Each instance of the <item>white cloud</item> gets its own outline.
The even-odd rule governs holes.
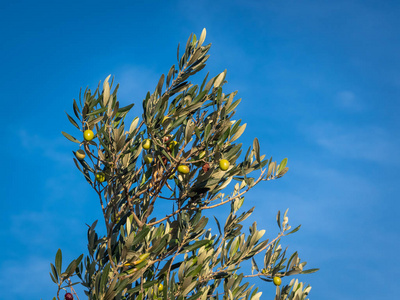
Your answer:
[[[357,97],[354,92],[346,90],[337,93],[335,99],[338,106],[344,109],[356,112],[360,111],[364,109],[364,107],[360,100]]]
[[[342,126],[331,123],[320,122],[304,129],[305,134],[309,136],[317,144],[331,152],[332,154],[347,158],[365,160],[387,164],[399,164],[400,162],[397,151],[399,143],[390,133],[377,126],[366,126],[360,127]]]
[[[0,265],[2,271],[0,275],[0,289],[7,291],[7,295],[15,300],[32,298],[33,299],[51,299],[57,294],[57,286],[51,279],[49,274],[51,270],[50,267],[50,262],[54,264],[54,257],[48,257],[32,255],[28,255],[16,260],[8,260]],[[74,288],[80,296],[83,294],[83,287],[80,285],[75,285]],[[63,252],[63,269],[70,260],[66,260]],[[76,277],[73,277],[72,282],[77,282],[80,280]],[[63,300],[64,291],[60,291],[60,296]]]
[[[86,226],[80,221],[70,216],[66,217],[58,214],[47,211],[32,211],[24,210],[16,214],[10,216],[10,224],[7,234],[13,249],[8,249],[4,260],[1,261],[0,266],[2,271],[0,275],[0,289],[7,290],[7,295],[13,299],[25,299],[30,298],[41,299],[52,299],[56,292],[57,288],[49,276],[50,268],[50,263],[54,263],[55,254],[58,248],[63,249],[63,268],[65,269],[69,262],[80,254],[85,248],[86,241],[85,233],[81,230],[86,230]]]
[[[0,290],[7,290],[7,294],[13,296],[13,299],[25,299],[30,298],[43,297],[47,294],[48,296],[52,289],[55,295],[57,287],[51,280],[49,275],[50,267],[49,259],[36,256],[26,256],[19,260],[8,260],[1,265],[2,271],[0,275]]]
[[[56,162],[63,164],[71,164],[71,156],[61,149],[64,149],[66,139],[62,136],[58,138],[47,139],[42,136],[35,134],[24,129],[18,130],[18,137],[19,135],[21,145],[26,149],[30,151],[37,151],[41,155]]]
[[[18,214],[14,214],[10,216],[10,225],[9,232],[18,243],[24,246],[26,250],[30,250],[39,249],[53,251],[63,238],[63,230],[68,227],[69,235],[75,237],[79,235],[81,229],[84,225],[74,217],[61,217],[53,212],[49,211],[31,211],[23,210]]]

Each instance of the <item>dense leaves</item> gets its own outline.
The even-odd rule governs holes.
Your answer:
[[[88,255],[72,261],[63,273],[61,249],[56,254],[55,265],[51,264],[51,278],[58,286],[58,292],[66,286],[72,287],[71,276],[77,276],[89,299],[204,299],[260,299],[261,293],[244,279],[256,276],[270,283],[275,276],[282,278],[289,275],[312,272],[316,269],[304,270],[305,262],[301,262],[296,252],[288,258],[280,243],[280,238],[297,230],[288,225],[287,210],[282,220],[279,212],[277,218],[280,233],[272,240],[262,239],[266,230],[258,230],[255,221],[246,236],[242,231],[242,222],[250,216],[254,209],[237,214],[244,201],[244,195],[258,183],[282,177],[288,170],[286,157],[279,165],[261,154],[259,140],[255,138],[252,146],[242,155],[242,144],[236,142],[247,127],[239,120],[234,120],[235,110],[240,101],[233,99],[238,92],[223,93],[222,87],[226,82],[226,70],[210,79],[206,76],[200,87],[188,81],[189,77],[204,69],[210,45],[203,46],[206,33],[204,29],[198,41],[196,35],[190,35],[181,57],[178,50],[178,64],[171,67],[166,77],[162,74],[153,93],[148,92],[142,103],[143,115],[136,118],[125,128],[125,119],[133,104],[121,108],[117,98],[118,84],[112,92],[113,80],[109,84],[110,76],[93,92],[87,88],[73,104],[75,118],[67,114],[69,121],[81,131],[79,140],[64,132],[64,136],[73,142],[78,143],[86,155],[81,159],[74,161],[78,169],[98,195],[107,231],[101,238],[96,231],[97,220],[88,229]],[[231,203],[230,212],[223,226],[215,219],[220,234],[213,235],[203,211]],[[288,286],[277,287],[276,299],[305,299],[310,289],[293,280]],[[159,201],[169,201],[172,209],[157,219],[153,213]],[[251,274],[244,274],[240,264],[249,259],[252,264]],[[94,138],[90,140],[82,138],[85,130],[94,131]],[[264,256],[263,266],[259,267],[255,259],[256,255]]]

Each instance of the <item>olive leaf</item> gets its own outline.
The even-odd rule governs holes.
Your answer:
[[[153,93],[147,92],[142,103],[142,122],[137,115],[126,125],[133,103],[122,107],[117,99],[118,84],[112,92],[113,80],[110,75],[93,91],[88,88],[79,94],[79,104],[73,99],[74,118],[67,113],[67,118],[80,133],[88,129],[97,132],[92,141],[81,142],[69,134],[61,132],[67,139],[84,146],[85,155],[73,160],[79,170],[100,198],[100,211],[103,215],[105,227],[96,230],[97,220],[87,228],[88,254],[71,261],[63,273],[61,249],[57,251],[55,264],[50,264],[50,277],[60,290],[76,284],[70,280],[76,276],[85,289],[85,295],[92,299],[178,299],[203,300],[217,298],[259,300],[261,293],[247,282],[241,282],[247,277],[257,276],[270,284],[275,276],[281,277],[316,272],[315,268],[305,270],[306,262],[300,260],[298,253],[288,254],[288,248],[282,249],[281,238],[296,232],[301,226],[290,229],[286,211],[282,218],[278,210],[277,221],[280,231],[276,237],[262,238],[267,233],[254,222],[246,233],[243,222],[252,215],[254,208],[238,214],[245,201],[245,194],[261,182],[278,179],[288,171],[286,157],[279,165],[261,153],[260,142],[256,137],[243,157],[241,143],[235,143],[245,131],[246,123],[232,119],[241,100],[235,100],[237,91],[226,93],[223,87],[226,82],[226,70],[209,79],[209,72],[199,85],[191,81],[193,75],[205,68],[211,44],[204,45],[207,30],[203,29],[199,38],[194,34],[190,35],[181,56],[177,48],[177,64],[171,66],[166,76],[162,73]],[[297,281],[293,281],[287,286],[276,289],[275,299],[304,299],[311,289]],[[223,227],[215,216],[218,233],[213,234],[204,211],[231,206]],[[264,266],[259,265],[258,255],[264,257]],[[233,178],[238,181],[234,186],[229,186]],[[244,262],[251,259],[251,267]],[[99,181],[99,172],[105,177]],[[144,140],[152,141],[143,145]]]
[[[69,134],[65,132],[62,131],[62,134],[69,140],[76,143],[80,144],[81,142]]]

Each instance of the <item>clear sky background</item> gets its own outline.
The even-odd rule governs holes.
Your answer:
[[[297,250],[310,267],[320,267],[320,272],[300,278],[313,286],[310,299],[394,299],[398,293],[400,236],[399,231],[399,172],[400,20],[400,2],[349,0],[325,1],[228,1],[2,1],[0,11],[0,79],[3,134],[0,214],[0,299],[52,299],[57,289],[48,276],[57,248],[62,248],[66,261],[86,252],[86,225],[101,217],[97,198],[71,160],[76,146],[61,135],[61,130],[77,134],[63,112],[72,112],[72,99],[78,97],[80,87],[93,89],[111,73],[120,84],[119,99],[122,104],[136,103],[130,118],[141,115],[141,101],[148,90],[153,91],[161,74],[176,62],[176,47],[179,42],[184,45],[191,32],[200,35],[202,28],[207,28],[207,41],[212,43],[210,60],[198,79],[209,71],[212,76],[228,69],[226,91],[239,90],[238,97],[243,99],[237,114],[248,126],[241,140],[247,148],[255,137],[259,138],[262,152],[279,160],[288,157],[290,170],[282,179],[257,186],[246,199],[244,209],[257,206],[251,221],[257,221],[259,228],[266,228],[268,237],[276,236],[275,212],[289,208],[290,225],[302,224],[302,230],[282,241],[292,251]],[[258,279],[263,299],[273,299],[274,287]]]

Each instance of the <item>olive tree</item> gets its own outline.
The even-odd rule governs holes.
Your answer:
[[[178,50],[178,63],[170,68],[166,76],[162,75],[153,93],[148,92],[142,103],[144,113],[126,125],[125,120],[133,104],[121,108],[117,97],[118,84],[114,87],[109,75],[93,92],[87,88],[73,103],[73,113],[67,117],[83,139],[78,139],[63,131],[65,137],[80,146],[74,152],[74,163],[97,195],[105,224],[105,232],[101,234],[96,229],[97,220],[88,227],[88,254],[79,256],[64,269],[62,265],[62,251],[58,250],[49,276],[58,286],[56,298],[80,299],[73,287],[80,282],[88,299],[248,299],[255,300],[260,298],[261,292],[247,281],[249,277],[259,277],[262,281],[276,285],[275,299],[305,299],[311,288],[294,279],[287,285],[281,286],[281,278],[292,275],[310,273],[317,269],[304,270],[306,262],[302,262],[296,252],[289,255],[280,244],[281,238],[297,231],[300,226],[292,229],[288,222],[287,212],[277,214],[278,235],[265,240],[265,230],[258,230],[256,221],[251,225],[247,234],[243,233],[242,222],[251,216],[253,209],[239,213],[246,193],[260,183],[281,178],[288,170],[286,157],[279,163],[262,155],[257,137],[246,152],[242,154],[242,144],[237,142],[247,126],[239,120],[232,120],[240,100],[235,99],[237,92],[224,93],[222,88],[226,81],[226,71],[211,78],[206,75],[200,86],[187,80],[206,66],[210,45],[203,45],[207,33],[204,28],[199,38],[191,34],[181,57]],[[205,212],[226,205],[227,217],[223,224],[216,217],[213,235]],[[157,209],[161,201],[170,203],[168,211]],[[243,265],[246,260],[252,263]]]

